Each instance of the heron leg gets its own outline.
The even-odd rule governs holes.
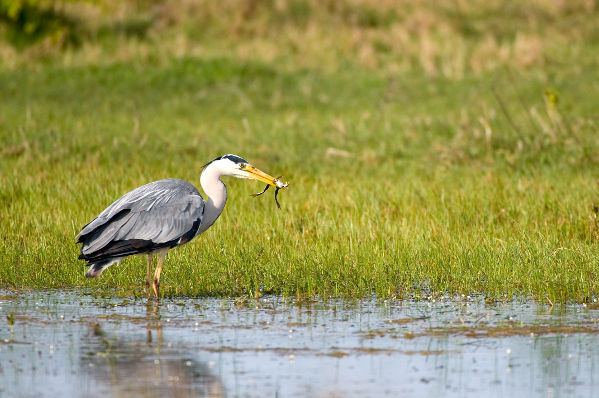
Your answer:
[[[149,289],[152,279],[151,270],[152,272],[152,265],[151,267],[152,259],[152,255],[153,254],[149,253],[147,255],[147,271],[146,284],[146,288]]]
[[[161,270],[163,261],[169,249],[165,248],[166,249],[162,249],[157,253],[158,257],[158,262],[155,270],[153,282],[153,288],[156,298],[160,297],[159,291],[160,279]]]

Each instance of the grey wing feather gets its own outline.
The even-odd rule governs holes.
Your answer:
[[[81,253],[84,258],[99,255],[101,251],[113,242],[134,241],[151,241],[151,246],[145,245],[143,250],[162,244],[173,242],[177,244],[184,243],[192,238],[202,219],[204,208],[204,202],[198,190],[191,184],[183,180],[167,179],[147,184],[126,194],[111,205],[87,225],[83,229],[77,237],[79,242],[83,243]]]

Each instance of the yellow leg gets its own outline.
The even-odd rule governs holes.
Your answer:
[[[154,275],[153,284],[153,288],[156,298],[160,298],[159,290],[161,269],[163,261],[169,249],[165,248],[158,251],[158,261]]]
[[[147,255],[147,271],[146,284],[146,288],[149,290],[150,285],[152,280],[152,276],[151,274],[152,268],[151,264],[152,260],[152,255],[153,254],[149,253]]]

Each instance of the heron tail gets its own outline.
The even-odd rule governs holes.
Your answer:
[[[117,257],[115,258],[110,258],[88,263],[90,266],[86,274],[86,278],[95,278],[101,275],[104,270],[110,266],[115,263],[119,263],[124,257]]]

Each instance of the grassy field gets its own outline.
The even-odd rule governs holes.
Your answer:
[[[519,295],[553,302],[590,300],[599,295],[599,178],[599,55],[599,5],[593,1],[543,2],[489,1],[485,2],[383,1],[274,1],[270,8],[249,0],[199,8],[196,2],[157,2],[155,6],[136,10],[136,20],[128,19],[131,4],[101,8],[68,3],[58,10],[76,15],[84,28],[76,46],[55,35],[20,50],[4,40],[0,46],[0,288],[56,288],[83,286],[111,294],[143,294],[145,258],[133,257],[106,271],[99,280],[88,280],[74,240],[81,227],[123,193],[150,181],[173,176],[198,184],[202,165],[220,154],[236,153],[272,175],[284,175],[291,188],[278,194],[283,210],[278,210],[270,193],[257,199],[248,196],[264,187],[259,183],[228,179],[229,201],[222,216],[212,228],[188,245],[171,251],[163,271],[161,291],[166,295],[254,296],[269,293],[303,297],[426,297],[447,294],[483,294],[492,299],[507,299]]]

